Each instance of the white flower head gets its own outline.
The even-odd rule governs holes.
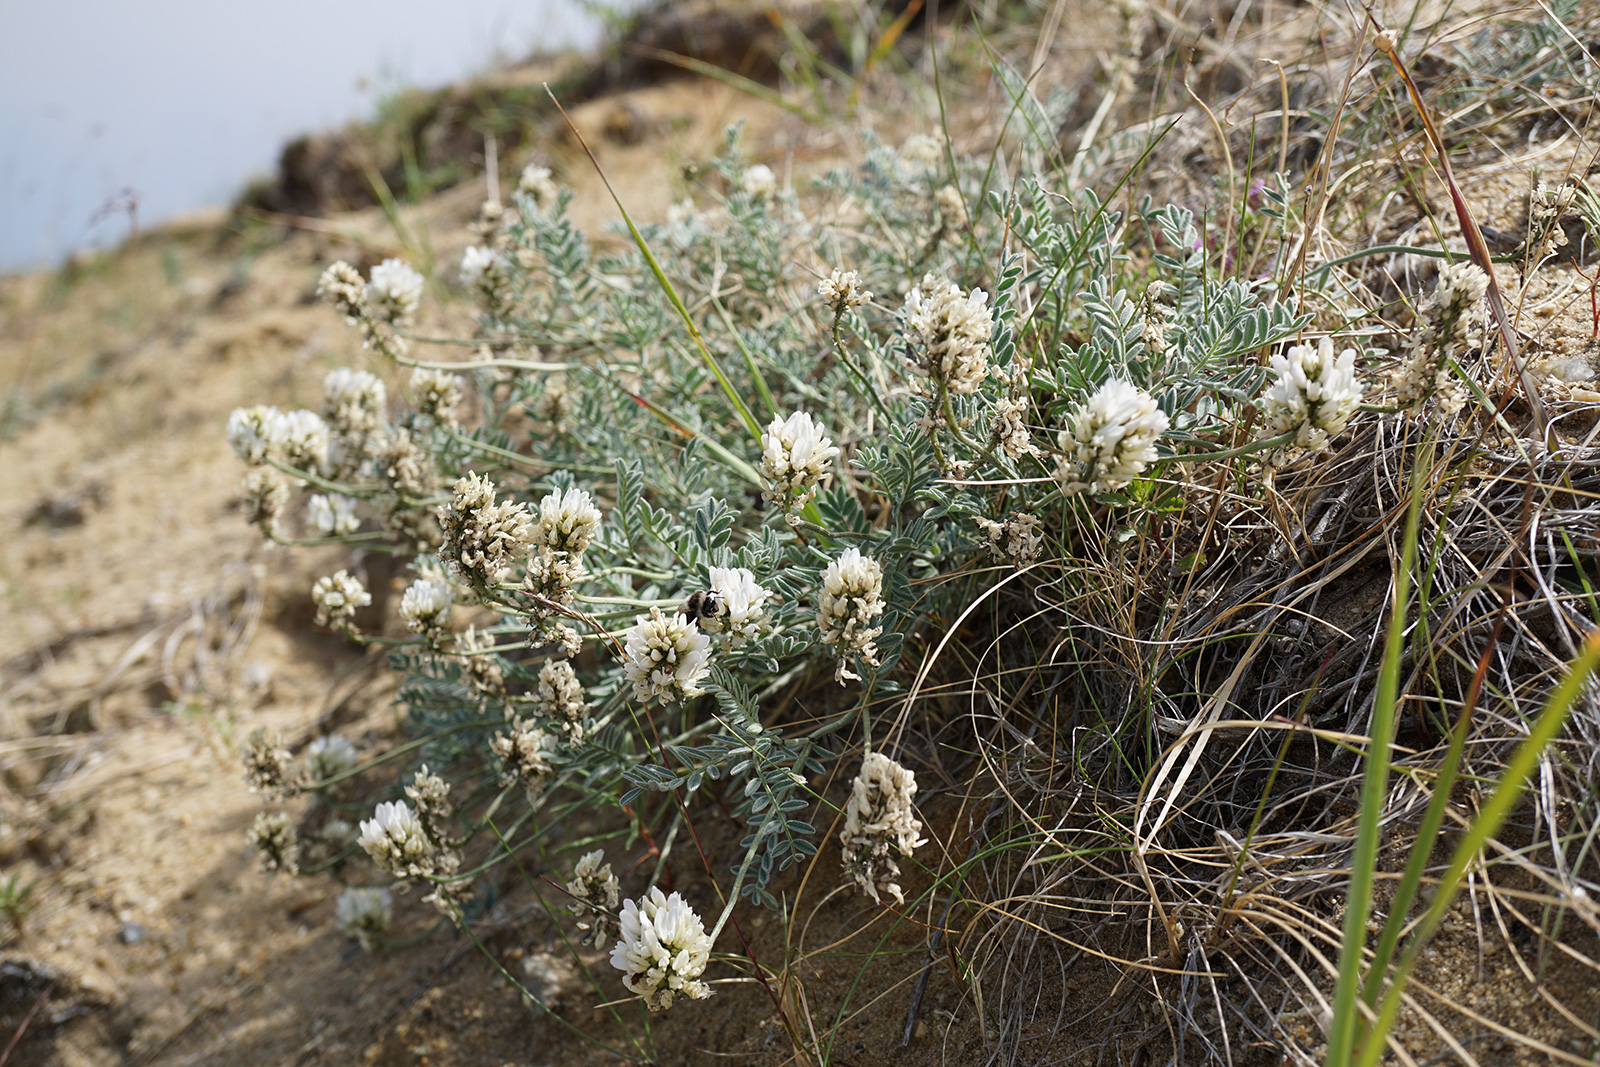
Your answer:
[[[901,159],[925,168],[937,164],[944,155],[944,141],[929,135],[919,133],[910,135],[901,144],[898,153]]]
[[[460,270],[460,280],[464,286],[487,293],[492,293],[502,285],[505,267],[504,261],[500,254],[490,247],[469,246],[464,250]]]
[[[303,409],[290,412],[283,416],[281,446],[282,459],[287,465],[309,471],[315,471],[324,466],[328,458],[330,442],[329,428],[317,413]]]
[[[437,370],[419,367],[414,370],[410,379],[410,385],[418,413],[447,428],[454,428],[457,424],[456,410],[462,401],[462,379],[457,375]]]
[[[455,484],[452,503],[441,508],[440,517],[445,541],[438,555],[453,571],[475,585],[491,585],[503,579],[518,560],[526,556],[529,548],[530,518],[523,503],[510,501],[495,503],[495,484],[472,471]]]
[[[549,168],[529,163],[521,172],[518,183],[518,191],[530,197],[540,211],[548,211],[559,199],[559,187],[552,177],[552,173]]]
[[[532,544],[575,555],[583,552],[598,531],[603,518],[587,491],[569,487],[564,492],[553,491],[540,500],[538,517],[530,531],[530,540]]]
[[[545,731],[528,720],[519,719],[514,722],[510,733],[496,733],[490,741],[490,749],[503,765],[502,784],[509,785],[521,782],[532,796],[536,794],[548,777],[554,773],[555,768],[548,758],[555,746]]]
[[[740,189],[747,195],[758,198],[770,196],[777,191],[777,179],[775,173],[766,164],[755,164],[745,169],[740,176]]]
[[[1069,428],[1058,434],[1058,444],[1064,454],[1057,473],[1066,493],[1088,492],[1097,494],[1116,491],[1126,486],[1157,459],[1156,443],[1169,426],[1168,416],[1160,410],[1152,396],[1122,380],[1110,379],[1074,414]]]
[[[584,690],[570,662],[564,659],[553,659],[546,662],[539,672],[533,695],[541,714],[567,723],[569,736],[576,729],[576,737],[568,737],[571,744],[581,740],[581,721],[588,711]]]
[[[604,861],[604,850],[594,850],[583,855],[574,867],[573,879],[564,886],[573,899],[572,911],[578,920],[577,927],[586,934],[580,941],[589,943],[598,949],[615,933],[611,932],[616,924],[612,914],[617,909],[620,895],[620,884],[609,863]]]
[[[373,267],[365,291],[367,305],[376,319],[398,326],[409,324],[418,309],[424,286],[424,277],[400,258],[388,258]]]
[[[846,807],[844,827],[840,834],[845,869],[856,883],[877,903],[882,903],[880,893],[887,893],[899,903],[905,903],[901,887],[893,881],[901,873],[893,854],[908,856],[926,841],[918,836],[923,826],[913,815],[912,800],[917,790],[913,772],[879,752],[871,752],[864,758],[861,770],[853,781],[851,796]]]
[[[806,411],[796,411],[786,421],[776,415],[761,437],[762,455],[760,470],[763,481],[763,498],[780,506],[786,515],[792,516],[815,496],[818,486],[840,451]]]
[[[228,441],[238,456],[248,464],[259,465],[277,453],[283,446],[287,432],[287,425],[283,413],[273,406],[256,405],[251,407],[234,409],[230,415],[227,426]]]
[[[625,670],[628,680],[633,684],[635,697],[643,702],[656,697],[664,703],[682,702],[699,695],[703,690],[698,684],[709,669],[710,638],[680,612],[668,617],[654,606],[649,615],[639,615],[625,637]]]
[[[846,271],[835,268],[829,278],[824,279],[819,283],[817,291],[827,305],[838,314],[842,314],[846,309],[858,306],[871,300],[873,294],[861,287],[857,270]]]
[[[641,996],[650,1011],[669,1009],[678,995],[700,1000],[711,995],[711,988],[699,979],[708,963],[712,944],[701,919],[677,892],[665,896],[657,886],[637,901],[625,901],[620,918],[620,938],[609,959],[613,967],[624,972],[623,982],[629,990]]]
[[[319,578],[313,587],[312,596],[316,609],[316,625],[341,628],[348,627],[353,619],[357,609],[370,605],[371,597],[360,581],[345,570],[341,569],[333,575]]]
[[[875,638],[882,634],[882,627],[869,625],[886,609],[882,594],[883,568],[874,558],[860,554],[859,548],[851,547],[830,563],[824,572],[818,616],[822,644],[833,648],[842,656],[836,674],[840,683],[860,677],[848,669],[849,657],[855,655],[874,667],[878,662]]]
[[[329,372],[324,381],[324,397],[323,418],[335,434],[348,437],[363,437],[376,431],[383,422],[387,401],[384,383],[370,372],[341,367]]]
[[[335,909],[336,925],[341,932],[358,941],[363,951],[372,951],[382,934],[387,931],[392,921],[392,894],[388,889],[380,887],[349,887],[337,899]]]
[[[307,520],[312,527],[327,536],[343,536],[357,532],[361,523],[355,512],[356,499],[340,494],[318,494],[312,495],[307,504]]]
[[[1363,391],[1354,372],[1355,349],[1346,349],[1336,359],[1332,338],[1324,336],[1315,347],[1304,345],[1292,346],[1284,353],[1270,356],[1270,368],[1278,377],[1262,397],[1261,406],[1271,432],[1276,435],[1298,430],[1294,444],[1314,450],[1326,449],[1329,439],[1344,429],[1359,406]]]
[[[982,289],[974,289],[968,294],[949,282],[927,275],[919,287],[908,292],[903,313],[904,329],[913,350],[913,368],[932,383],[925,391],[927,395],[938,396],[940,386],[955,395],[976,392],[988,374],[988,345],[993,329],[993,315],[988,306],[988,294]]]
[[[334,733],[315,738],[307,747],[305,760],[307,776],[312,783],[321,783],[352,769],[359,763],[359,754],[354,744],[342,735]]]
[[[379,802],[372,819],[361,822],[358,842],[379,868],[399,877],[413,877],[429,873],[433,867],[429,861],[436,849],[424,830],[423,823],[405,801]]]
[[[453,591],[446,581],[422,576],[415,580],[403,594],[400,610],[408,628],[436,643],[451,630]]]
[[[746,568],[710,567],[709,572],[710,590],[718,600],[721,610],[701,621],[702,627],[709,632],[726,634],[732,647],[736,647],[758,634],[764,627],[764,606],[773,593],[756,582],[753,572]]]
[[[332,304],[353,326],[368,315],[366,303],[366,288],[357,270],[345,261],[338,261],[326,269],[319,279],[316,295]]]

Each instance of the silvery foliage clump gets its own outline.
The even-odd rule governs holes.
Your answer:
[[[1242,425],[1266,374],[1252,354],[1291,339],[1306,321],[1265,283],[1212,277],[1195,217],[1183,208],[1142,206],[1128,218],[1083,191],[1066,195],[1031,177],[1004,194],[987,187],[982,162],[951,163],[947,152],[873,145],[860,166],[831,173],[801,199],[788,185],[750,181],[733,134],[691,199],[640,232],[706,344],[702,351],[643,254],[624,241],[599,251],[567,216],[571,192],[516,193],[481,218],[464,262],[439,264],[435,279],[478,307],[475,330],[455,347],[425,343],[363,309],[354,269],[330,272],[338,305],[398,384],[417,362],[454,372],[449,391],[425,374],[426,391],[339,440],[343,462],[298,466],[280,445],[279,421],[245,412],[235,420],[235,447],[300,493],[340,493],[356,502],[352,541],[381,542],[407,560],[405,618],[388,631],[416,757],[448,782],[453,805],[406,819],[401,837],[364,822],[362,844],[392,876],[435,882],[433,900],[459,922],[472,919],[491,897],[473,879],[576,811],[636,821],[659,840],[685,809],[675,800],[711,788],[748,828],[737,855],[721,857],[740,894],[774,908],[773,878],[814,854],[836,808],[818,795],[829,760],[858,740],[858,709],[903,693],[898,668],[908,635],[925,633],[963,592],[960,568],[1034,565],[1041,555],[1084,550],[1091,507],[1149,507],[1165,461],[1186,448],[1205,450]],[[1112,378],[1153,399],[1162,416],[1152,459],[1104,493],[1064,492],[1056,438]],[[804,412],[837,447],[815,496],[763,484],[761,429]],[[878,585],[856,607],[862,641],[827,640],[826,575],[845,554],[874,561]],[[777,725],[762,711],[799,680],[853,682],[823,721]],[[598,509],[580,544],[551,548],[531,532],[545,502],[579,500]],[[932,335],[926,293],[960,296],[961,359],[929,358]],[[685,602],[728,582],[730,569],[743,570],[738,618],[699,625]],[[579,722],[552,710],[539,685],[551,662],[567,662],[584,691]],[[496,511],[493,567],[463,545],[490,499]],[[1136,277],[1127,248],[1130,233],[1156,234],[1154,264]],[[538,787],[514,758],[516,736],[538,734]],[[996,523],[1022,530],[1025,550],[994,553]],[[367,803],[399,801],[399,785],[375,785]],[[460,387],[458,410],[440,411],[438,397]]]

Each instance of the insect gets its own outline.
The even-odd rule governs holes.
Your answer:
[[[721,626],[721,619],[726,613],[726,603],[721,595],[711,590],[692,592],[684,602],[680,610],[688,621],[699,623],[702,629],[713,630]]]

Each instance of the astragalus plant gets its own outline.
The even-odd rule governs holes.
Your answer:
[[[1279,287],[1297,220],[1283,181],[1265,183],[1255,224],[1260,271],[1219,270],[1206,223],[1181,205],[1113,205],[1042,172],[995,189],[990,168],[927,136],[867,149],[861,163],[796,190],[743,159],[734,138],[664,222],[633,226],[599,252],[566,215],[571,194],[531,167],[507,204],[485,204],[462,258],[426,284],[404,263],[328,266],[319,291],[354,326],[369,368],[332,371],[320,412],[241,408],[227,434],[244,463],[246,511],[267,537],[293,544],[340,542],[399,560],[398,597],[378,597],[346,566],[311,590],[320,623],[390,649],[406,731],[386,753],[325,741],[305,769],[264,736],[250,748],[251,783],[269,796],[315,795],[298,827],[276,820],[256,834],[277,870],[329,871],[361,890],[339,905],[341,927],[376,948],[395,919],[383,888],[419,885],[447,919],[470,932],[504,894],[527,885],[587,966],[609,959],[595,1002],[635,995],[652,1011],[713,995],[720,979],[770,981],[786,967],[723,933],[745,907],[793,908],[793,867],[814,865],[884,908],[907,910],[949,891],[950,866],[924,848],[935,827],[911,767],[922,759],[919,688],[958,615],[1016,578],[1048,625],[1091,627],[1033,662],[1036,677],[1096,700],[1120,688],[1123,705],[1074,717],[1066,750],[1086,775],[1139,776],[1155,765],[1163,730],[1209,678],[1195,663],[1210,639],[1192,607],[1227,558],[1216,527],[1271,510],[1274,471],[1297,477],[1382,415],[1372,348],[1312,323],[1334,298],[1312,285]],[[473,306],[475,328],[454,340],[412,333],[429,293]],[[1167,674],[1105,624],[1118,616],[1174,649]],[[374,598],[398,603],[398,617],[359,622]],[[960,692],[999,694],[998,676],[968,678]],[[806,717],[784,698],[806,691]]]

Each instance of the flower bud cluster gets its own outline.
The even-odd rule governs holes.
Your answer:
[[[433,369],[419,367],[414,370],[410,379],[410,385],[417,413],[442,427],[453,429],[458,425],[456,411],[462,400],[461,378],[457,375]]]
[[[912,800],[917,790],[914,773],[881,753],[872,751],[863,760],[862,768],[853,781],[840,839],[846,873],[877,903],[882,903],[881,894],[886,893],[903,905],[903,890],[894,880],[901,874],[894,853],[907,858],[926,840],[919,837],[923,825],[913,814]]]
[[[786,420],[776,415],[761,437],[762,451],[760,473],[763,483],[763,499],[778,505],[791,523],[798,521],[796,515],[815,495],[819,484],[840,452],[807,412],[797,411]]]
[[[1025,456],[1037,456],[1042,453],[1035,443],[1024,417],[1029,407],[1028,400],[1003,397],[995,400],[990,426],[990,441],[1001,448],[1011,459],[1019,459]]]
[[[993,328],[993,315],[987,305],[989,296],[984,290],[975,288],[968,294],[947,281],[928,274],[919,286],[907,294],[903,315],[904,329],[912,350],[912,368],[927,379],[924,395],[937,398],[945,393],[967,394],[976,392],[988,374],[988,347]]]
[[[474,245],[465,249],[460,266],[460,279],[462,284],[473,293],[482,308],[490,314],[497,314],[504,309],[510,294],[510,283],[507,260],[503,254],[490,247],[482,247]]]
[[[472,471],[456,483],[452,502],[441,508],[439,516],[445,539],[438,556],[458,576],[478,589],[494,585],[503,579],[528,549],[531,521],[525,505],[514,501],[495,503],[495,484]]]
[[[263,873],[270,874],[281,871],[292,876],[299,873],[300,844],[296,829],[286,812],[260,813],[256,818],[248,835],[249,841],[257,853]]]
[[[860,286],[858,271],[834,269],[829,278],[824,279],[819,283],[817,291],[824,301],[837,315],[841,315],[848,309],[859,306],[871,300],[873,294]]]
[[[1157,459],[1156,443],[1170,423],[1151,395],[1119,379],[1108,380],[1074,415],[1068,428],[1058,434],[1058,444],[1063,454],[1056,474],[1067,494],[1086,492],[1097,495],[1122,489]]]
[[[405,349],[404,340],[379,326],[399,327],[410,324],[420,304],[424,278],[402,260],[391,257],[372,269],[370,282],[363,283],[359,272],[347,262],[339,261],[327,268],[318,282],[317,295],[331,304],[352,325],[358,327],[365,346],[374,348],[386,357],[401,355]]]
[[[1490,276],[1476,265],[1466,260],[1444,265],[1440,270],[1432,300],[1422,316],[1421,328],[1415,332],[1392,383],[1400,406],[1416,405],[1431,398],[1441,415],[1448,416],[1457,413],[1466,403],[1467,391],[1451,372],[1449,361],[1461,348],[1478,343],[1477,329],[1482,323],[1482,301],[1488,290]]]
[[[997,561],[1008,562],[1020,568],[1039,560],[1044,542],[1042,522],[1034,515],[1022,512],[1009,513],[1003,523],[979,516],[975,521],[984,536],[983,546],[990,556]]]
[[[1261,407],[1272,434],[1282,434],[1297,430],[1294,444],[1317,451],[1326,449],[1330,438],[1342,432],[1359,407],[1363,392],[1354,372],[1355,349],[1347,349],[1335,358],[1332,338],[1323,336],[1316,347],[1306,345],[1292,346],[1284,353],[1271,356],[1268,364],[1278,378],[1262,397]]]
[[[620,896],[620,884],[609,863],[604,862],[604,850],[594,850],[583,855],[574,867],[573,878],[564,887],[573,900],[572,911],[577,920],[577,928],[585,934],[579,940],[599,948],[614,936],[617,925],[615,915]]]
[[[392,923],[392,895],[388,889],[380,887],[349,887],[337,899],[335,909],[335,924],[343,934],[356,940],[364,951],[371,952]]]
[[[848,679],[860,679],[849,668],[849,657],[856,656],[874,667],[878,662],[875,638],[882,634],[882,627],[869,625],[886,609],[882,594],[883,568],[874,558],[860,554],[859,548],[851,547],[830,563],[823,575],[823,589],[818,612],[818,621],[822,644],[833,648],[842,657],[835,673],[841,685]]]
[[[239,492],[239,499],[249,521],[260,528],[267,537],[275,537],[283,513],[289,504],[290,490],[285,480],[276,470],[262,467],[249,471],[242,480]]]
[[[269,735],[265,728],[258,728],[249,736],[241,756],[245,779],[250,791],[272,797],[290,796],[300,791],[302,784],[292,768],[290,753],[281,745],[281,739]]]
[[[566,743],[573,746],[581,744],[584,736],[583,721],[589,710],[584,690],[570,662],[564,659],[550,659],[540,670],[532,695],[539,714],[553,721],[553,729],[564,731]]]
[[[333,575],[319,578],[312,588],[312,597],[316,610],[316,625],[350,630],[357,609],[371,604],[371,597],[360,581],[342,569]]]
[[[681,612],[667,617],[658,607],[652,607],[649,615],[637,616],[625,639],[625,671],[628,681],[632,683],[636,700],[647,701],[654,698],[666,703],[681,703],[702,693],[699,683],[708,670],[710,638]]]
[[[554,746],[547,734],[530,720],[516,719],[509,733],[499,731],[490,741],[490,749],[502,764],[501,782],[505,785],[521,783],[531,797],[536,795],[546,779],[554,773],[555,767],[547,758]]]
[[[700,978],[708,963],[712,945],[699,915],[675,892],[667,896],[654,887],[638,901],[625,901],[620,918],[620,938],[609,959],[613,967],[624,972],[623,982],[629,990],[641,996],[650,1011],[669,1009],[678,995],[701,1000],[713,992]]]
[[[560,190],[558,184],[553,180],[552,173],[549,168],[535,164],[528,164],[520,173],[517,191],[531,198],[535,206],[541,213],[549,211],[558,202]]]

